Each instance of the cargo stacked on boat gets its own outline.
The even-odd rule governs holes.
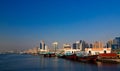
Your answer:
[[[98,59],[115,59],[119,56],[115,53],[102,53],[104,54],[99,54]]]

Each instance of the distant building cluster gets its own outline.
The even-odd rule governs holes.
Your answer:
[[[29,49],[27,50],[22,53],[33,54],[37,54],[38,53],[38,49],[39,48],[35,47],[31,49]]]
[[[60,53],[74,53],[82,51],[84,51],[89,54],[95,55],[101,53],[111,53],[112,50],[120,50],[120,37],[116,37],[112,40],[110,40],[105,44],[103,44],[103,43],[99,41],[95,41],[94,43],[90,44],[89,45],[86,41],[82,40],[77,41],[72,44],[66,43],[63,44],[63,47],[58,49],[58,44],[59,46],[58,42],[53,42],[52,45],[54,47],[50,48],[48,47],[43,40],[40,42],[40,46],[37,48],[30,49],[26,52],[31,53],[45,53],[49,52]]]
[[[85,50],[88,54],[95,55],[102,53],[111,53],[111,48],[109,47],[110,48],[104,47],[103,43],[99,41],[99,43],[97,40],[95,43],[94,41],[92,48],[85,48]]]
[[[81,41],[75,41],[77,42],[73,43],[73,49],[79,49],[80,51],[84,51],[86,47],[87,48],[90,46],[83,40],[79,40]]]

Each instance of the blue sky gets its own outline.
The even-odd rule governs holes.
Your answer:
[[[44,40],[50,47],[52,42],[57,41],[59,42],[59,46],[60,46],[64,43],[72,43],[76,41],[81,39],[91,43],[95,41],[101,41],[105,42],[110,39],[112,39],[117,36],[120,36],[120,27],[119,29],[120,23],[120,1],[118,0],[0,0],[0,48],[2,50],[22,49],[26,49],[31,48],[37,46],[39,46],[40,40]]]

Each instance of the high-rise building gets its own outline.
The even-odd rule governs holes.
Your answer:
[[[113,42],[113,40],[109,40],[106,45],[107,48],[112,48]]]
[[[76,41],[76,43],[73,43],[73,49],[85,50],[86,47],[87,49],[88,45],[84,40],[79,40],[81,41]]]
[[[55,54],[58,48],[58,42],[53,42],[53,43],[54,50]]]
[[[45,50],[48,50],[48,46],[46,44],[45,46]]]
[[[73,43],[73,49],[77,49],[76,43]]]
[[[40,42],[40,49],[45,50],[45,44],[43,40]]]
[[[80,43],[82,44],[81,47],[82,51],[86,50],[84,49],[87,48],[89,47],[88,43],[87,43],[83,40],[81,40]]]
[[[104,47],[102,42],[98,41],[97,41],[93,44],[93,48],[103,48]]]
[[[112,49],[120,49],[120,37],[116,37],[113,41]]]
[[[78,41],[75,42],[77,43],[73,43],[73,49],[80,49],[80,42]]]
[[[92,48],[94,46],[91,44],[90,43],[89,48]]]

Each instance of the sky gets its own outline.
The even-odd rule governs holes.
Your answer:
[[[84,40],[89,43],[93,43],[95,41],[99,41],[106,42],[111,39],[113,39],[116,37],[120,36],[120,0],[0,0],[0,49],[1,51],[12,50],[22,50],[32,48],[38,46],[41,40],[44,40],[46,44],[50,47],[52,47],[52,42],[57,41],[59,46],[60,47],[61,47],[63,43],[69,43],[71,44],[78,40]]]

